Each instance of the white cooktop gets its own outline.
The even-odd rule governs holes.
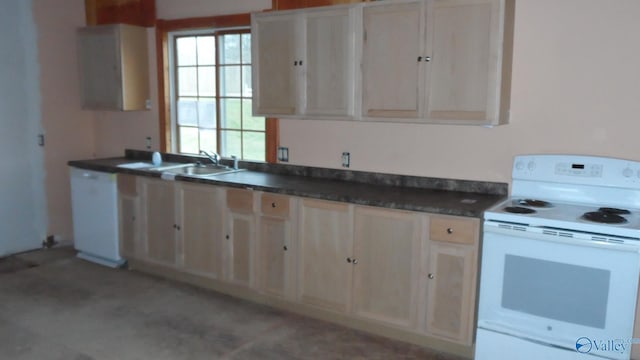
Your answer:
[[[514,159],[511,198],[489,209],[485,214],[485,220],[507,222],[539,227],[546,227],[634,238],[640,239],[640,162],[602,157],[566,155],[525,155]],[[592,222],[581,218],[585,212],[597,211],[601,207],[609,207],[627,209],[632,213],[623,216],[628,222],[621,224],[606,224]],[[549,208],[539,208],[522,205],[518,201],[523,199],[531,199],[548,201],[553,205]],[[507,212],[503,209],[509,206],[519,206],[536,210],[534,214],[516,214]]]

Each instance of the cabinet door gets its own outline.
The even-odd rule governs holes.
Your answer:
[[[156,261],[171,265],[175,265],[176,261],[176,237],[177,225],[175,219],[175,211],[176,205],[174,189],[174,183],[165,181],[146,179],[142,183],[145,220],[146,239],[147,255],[150,260]]]
[[[477,252],[475,246],[469,245],[431,241],[429,247],[429,271],[427,277],[427,297],[426,330],[429,334],[440,336],[459,342],[466,345],[471,345],[474,325],[474,314],[476,283],[476,264]]]
[[[117,178],[118,188],[118,205],[119,227],[119,236],[120,240],[119,247],[120,254],[124,259],[138,258],[144,254],[144,250],[140,240],[140,227],[139,201],[137,180],[136,176],[125,174],[118,174]]]
[[[426,117],[431,120],[456,120],[481,123],[498,123],[499,105],[501,89],[501,74],[502,58],[500,26],[500,0],[446,0],[434,2],[430,13],[432,19],[427,30],[432,46],[431,51],[430,74],[428,84],[428,101]]]
[[[299,300],[304,303],[318,306],[337,311],[344,312],[349,310],[352,274],[353,269],[352,260],[352,211],[349,205],[331,202],[311,200],[302,201],[299,226],[298,289]]]
[[[262,290],[270,294],[280,296],[285,296],[289,295],[290,282],[288,281],[289,275],[292,270],[290,265],[292,261],[293,251],[291,232],[291,224],[289,220],[275,217],[262,216],[260,220],[260,261],[261,267],[260,271]]]
[[[138,210],[138,199],[139,198],[121,194],[119,197],[119,212],[120,234],[120,254],[124,259],[139,258],[143,253],[138,240],[139,234],[138,225],[139,221]]]
[[[182,211],[180,218],[183,255],[183,265],[186,270],[215,278],[220,278],[222,259],[222,236],[223,214],[217,188],[207,185],[191,185],[181,184]]]
[[[81,79],[81,88],[82,106],[86,109],[122,109],[122,86],[119,37],[119,27],[110,25],[91,27],[78,29],[78,45]]]
[[[254,281],[253,278],[253,240],[255,236],[254,214],[239,213],[229,210],[227,214],[227,231],[225,236],[228,256],[227,261],[227,280],[236,284],[247,286],[252,286]]]
[[[304,58],[303,68],[305,72],[305,106],[301,113],[307,115],[349,116],[353,113],[354,63],[354,32],[351,11],[348,7],[337,10],[321,11],[311,11],[305,14],[305,46],[306,54]]]
[[[364,31],[362,64],[363,78],[363,90],[362,115],[366,117],[409,118],[419,118],[423,95],[422,70],[418,57],[423,56],[422,40],[424,12],[422,2],[413,3],[377,5],[368,6],[364,8]]]
[[[419,282],[420,226],[419,214],[409,212],[361,207],[355,209],[355,256],[357,263],[354,267],[354,311],[356,315],[409,328],[415,326],[417,310],[417,290]]]
[[[296,111],[297,95],[296,79],[299,67],[298,62],[300,57],[296,52],[296,17],[292,15],[266,15],[253,15],[252,32],[252,62],[254,98],[253,102],[255,114],[267,115],[274,114],[294,114]]]

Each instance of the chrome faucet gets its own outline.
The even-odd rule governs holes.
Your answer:
[[[200,150],[200,154],[206,156],[213,164],[217,166],[219,163],[220,156],[215,152],[212,151],[210,152],[204,150]]]

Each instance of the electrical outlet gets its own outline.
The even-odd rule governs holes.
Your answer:
[[[150,150],[151,148],[151,142],[152,138],[149,136],[147,136],[145,140],[146,140],[146,149]]]
[[[342,167],[349,168],[350,166],[350,153],[348,152],[343,152],[342,155]]]
[[[277,155],[278,161],[284,162],[288,162],[289,160],[289,151],[288,147],[278,147]]]

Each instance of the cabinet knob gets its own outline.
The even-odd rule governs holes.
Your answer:
[[[132,222],[136,220],[136,217],[134,216],[132,216],[131,220]]]
[[[276,208],[276,203],[274,202],[272,202],[271,206],[272,208]]]
[[[283,248],[284,251],[287,251],[288,249],[289,248],[285,245]]]
[[[418,56],[417,61],[420,62],[422,61],[422,56]]]
[[[430,273],[428,275],[429,280],[430,279],[434,279],[435,278],[434,274]]]
[[[358,264],[358,260],[357,259],[353,259],[352,262],[354,265],[357,264]]]
[[[447,228],[446,232],[448,233],[446,234],[452,234],[453,233],[453,229],[451,228]]]
[[[225,237],[227,240],[231,238],[229,237],[231,236],[227,235]]]
[[[178,224],[176,227],[177,230],[180,230],[181,228]]]
[[[346,258],[347,263],[351,263],[352,261],[352,259],[348,257],[347,260]]]
[[[430,62],[431,61],[431,57],[427,56],[425,57],[424,58],[425,63],[426,62]]]
[[[297,66],[298,65],[298,61],[296,61],[298,60],[294,61],[294,66]]]
[[[177,225],[175,224],[173,224],[173,228],[176,229],[177,227]]]

